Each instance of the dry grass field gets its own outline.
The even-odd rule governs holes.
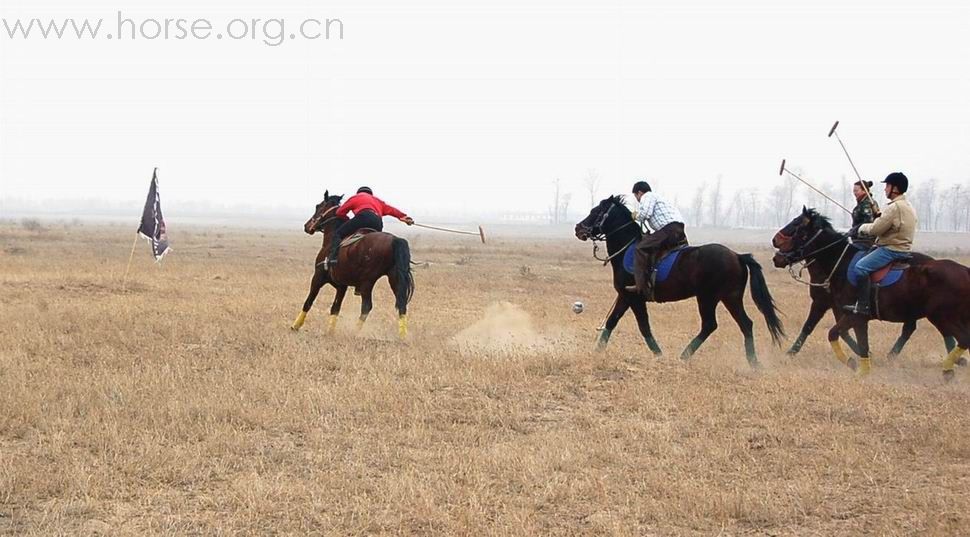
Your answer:
[[[319,238],[305,236],[296,222],[292,231],[195,230],[173,232],[174,252],[157,268],[141,243],[126,294],[120,286],[132,236],[131,227],[58,226],[29,230],[18,224],[0,225],[0,533],[22,535],[268,534],[645,535],[965,535],[970,529],[970,371],[960,370],[950,386],[941,382],[942,341],[925,321],[901,358],[890,364],[884,359],[899,326],[873,326],[874,374],[860,381],[831,357],[821,327],[794,361],[769,344],[764,325],[748,298],[764,370],[751,372],[744,361],[741,336],[722,307],[720,328],[689,364],[676,358],[699,327],[694,301],[650,306],[654,329],[667,356],[655,359],[640,341],[632,317],[623,319],[606,353],[592,353],[595,331],[613,300],[608,271],[590,258],[589,246],[569,237],[536,240],[496,237],[488,246],[428,233],[411,237],[417,281],[408,344],[397,343],[391,292],[381,283],[374,312],[360,335],[353,330],[360,300],[348,295],[337,336],[325,335],[331,289],[322,295],[301,333],[288,330],[305,297]],[[808,309],[807,290],[769,263],[769,252],[756,251],[783,311],[790,338],[796,334]],[[587,312],[577,316],[569,309],[576,299],[586,302]]]

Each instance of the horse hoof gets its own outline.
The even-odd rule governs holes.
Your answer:
[[[853,371],[857,371],[859,366],[857,360],[854,358],[849,358],[846,363],[847,366]]]
[[[954,380],[955,376],[955,372],[952,370],[948,370],[943,372],[943,380],[948,383]]]
[[[968,361],[966,358],[962,357],[954,363],[956,366],[965,367],[968,365]]]

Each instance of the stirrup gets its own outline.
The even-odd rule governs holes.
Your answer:
[[[848,313],[855,315],[868,317],[871,315],[870,311],[868,307],[864,308],[857,303],[850,305],[843,305],[842,309]]]

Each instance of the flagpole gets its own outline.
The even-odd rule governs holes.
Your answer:
[[[130,254],[126,270],[123,279],[122,293],[126,291],[126,284],[128,277],[133,258],[134,253],[137,246],[137,242],[139,237],[138,233],[136,231]]]

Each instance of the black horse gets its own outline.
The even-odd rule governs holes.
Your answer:
[[[944,371],[948,378],[952,377],[954,364],[966,365],[966,361],[960,356],[970,344],[970,314],[966,313],[964,298],[970,294],[970,270],[950,260],[935,260],[928,256],[914,253],[910,261],[911,267],[900,282],[878,292],[874,319],[904,323],[902,343],[913,333],[906,326],[915,327],[915,320],[926,317],[940,330],[949,354],[944,364]],[[811,263],[819,274],[825,274],[821,282],[827,286],[837,309],[855,302],[856,292],[847,277],[848,267],[856,251],[846,235],[835,230],[828,219],[813,209],[803,208],[802,213],[775,234],[772,243],[778,250],[778,254],[790,263],[805,261]],[[860,365],[862,373],[868,373],[870,360],[868,336],[868,318],[847,314],[839,315],[836,325],[829,331],[828,337],[837,358],[854,369]],[[850,328],[856,332],[861,363],[847,357],[839,342],[839,336],[845,336]]]
[[[679,301],[696,296],[702,323],[701,330],[680,355],[683,360],[689,359],[717,328],[716,307],[719,302],[725,306],[743,333],[747,360],[753,367],[758,365],[753,336],[753,321],[745,314],[743,295],[750,274],[752,298],[765,319],[773,342],[778,346],[784,335],[783,326],[763,275],[762,268],[750,254],[738,254],[718,243],[684,249],[668,279],[656,285],[654,295],[657,302]],[[640,295],[624,290],[634,279],[623,267],[623,252],[639,243],[643,232],[636,223],[622,196],[612,196],[599,203],[584,220],[575,226],[575,235],[580,240],[605,240],[613,273],[613,286],[617,293],[617,299],[599,339],[599,348],[604,349],[613,330],[627,309],[633,309],[641,332],[649,348],[657,355],[661,355],[661,349],[652,335],[644,299]]]

